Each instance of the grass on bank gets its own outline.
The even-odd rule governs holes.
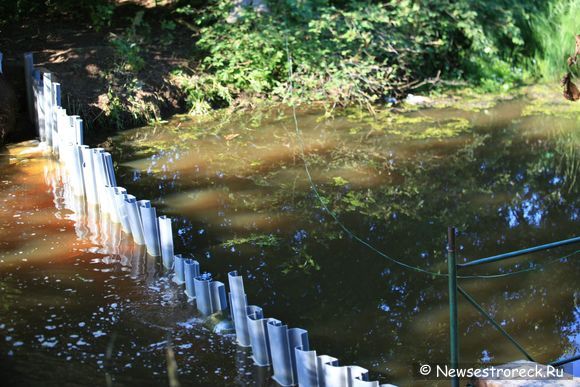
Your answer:
[[[532,19],[532,28],[534,36],[538,43],[538,50],[533,58],[537,67],[537,74],[542,78],[546,80],[553,81],[561,78],[563,74],[569,71],[566,61],[567,58],[574,53],[575,47],[575,35],[580,34],[580,0],[557,0],[549,3],[547,11],[543,14],[537,16]],[[578,76],[578,69],[570,69],[575,71]]]

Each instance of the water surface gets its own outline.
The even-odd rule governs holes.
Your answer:
[[[580,144],[578,115],[545,113],[534,108],[534,101],[516,100],[478,111],[447,109],[422,110],[402,116],[347,113],[329,119],[317,110],[298,111],[299,136],[289,109],[205,118],[175,117],[170,122],[123,133],[108,142],[116,162],[118,183],[140,199],[150,199],[161,213],[173,216],[176,252],[192,253],[216,279],[227,282],[227,272],[236,268],[244,276],[249,303],[263,306],[266,315],[308,330],[312,348],[339,358],[342,364],[356,364],[369,369],[381,381],[404,385],[412,383],[412,363],[445,362],[448,358],[447,280],[403,268],[353,239],[354,234],[391,258],[434,272],[446,272],[444,249],[447,226],[459,227],[460,262],[578,235],[580,210],[577,184]],[[15,147],[2,170],[2,225],[0,269],[4,300],[0,319],[2,370],[18,381],[65,380],[102,383],[165,382],[167,344],[175,348],[181,384],[215,385],[272,383],[233,343],[231,336],[214,334],[160,269],[157,261],[132,246],[113,225],[94,221],[99,215],[76,207],[59,181],[59,165],[38,155],[24,155]],[[496,279],[464,280],[460,283],[540,362],[544,363],[580,352],[579,257],[558,258],[576,252],[573,246],[475,269],[465,270],[465,274],[493,274],[537,266],[539,271]],[[522,359],[523,355],[463,300],[459,303],[461,362],[482,365]],[[302,158],[303,150],[313,180],[307,179]],[[340,227],[324,207],[329,208],[349,231]]]

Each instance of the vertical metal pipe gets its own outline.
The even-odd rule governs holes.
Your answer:
[[[108,197],[109,216],[113,224],[117,224],[120,223],[120,211],[118,210],[116,198],[116,187],[108,185],[104,188]]]
[[[292,367],[293,379],[296,384],[298,379],[297,375],[296,352],[295,350],[298,346],[308,351],[309,345],[308,332],[301,328],[289,328],[288,332],[290,347],[290,351],[292,363]]]
[[[96,204],[100,207],[106,204],[104,196],[103,188],[107,183],[104,164],[102,154],[105,150],[102,148],[91,148],[92,153],[93,163],[93,167],[95,179]]]
[[[213,312],[218,312],[226,310],[228,306],[227,299],[227,295],[225,290],[225,286],[222,282],[218,281],[214,281],[212,280],[210,284],[211,297],[211,301]]]
[[[108,152],[103,152],[102,156],[103,158],[103,162],[105,167],[106,177],[109,185],[114,187],[117,185],[116,180],[112,158],[111,154]]]
[[[72,154],[71,161],[69,162],[73,163],[72,168],[72,172],[74,185],[72,188],[72,190],[76,196],[80,197],[85,195],[84,179],[83,172],[83,154],[82,149],[78,146],[74,146],[70,146],[70,154]]]
[[[174,251],[173,239],[171,219],[164,215],[158,218],[160,239],[161,250],[161,254],[164,267],[169,270],[173,267]]]
[[[183,265],[186,289],[185,292],[188,298],[192,299],[196,297],[194,279],[200,275],[200,266],[198,261],[191,259],[186,259],[183,261]]]
[[[75,140],[78,145],[83,145],[84,139],[84,126],[83,121],[80,117],[76,116],[75,118],[74,125],[74,142]]]
[[[92,154],[92,149],[85,145],[81,145],[82,154],[83,158],[83,176],[87,199],[88,204],[93,206],[98,203],[98,198],[94,162]]]
[[[319,376],[317,366],[317,354],[315,350],[310,351],[302,346],[298,346],[294,349],[295,353],[297,370],[297,384],[302,387],[319,387]]]
[[[242,275],[238,275],[237,271],[232,271],[228,273],[228,277],[230,288],[230,297],[231,313],[236,333],[236,340],[238,344],[244,347],[247,347],[251,345],[248,329],[247,316],[247,299],[244,288]]]
[[[58,110],[57,108],[61,106],[61,88],[60,83],[53,82],[51,86],[51,107],[50,116],[52,132],[51,137],[53,139],[52,148],[53,146],[52,152],[54,153],[56,148],[57,150],[59,145],[58,128],[58,123],[57,118]]]
[[[215,311],[212,306],[211,297],[212,299],[210,284],[212,280],[210,274],[206,273],[194,278],[194,286],[196,297],[196,304],[197,308],[204,316],[208,316],[214,313]]]
[[[173,281],[179,285],[181,285],[185,283],[184,265],[185,258],[180,254],[176,254],[174,257],[174,274]]]
[[[267,324],[268,334],[272,359],[273,376],[272,377],[277,383],[283,386],[291,386],[295,384],[292,375],[292,368],[290,352],[290,348],[288,334],[288,326],[281,321],[273,318],[270,318]]]
[[[39,69],[34,69],[33,71],[34,79],[33,77],[34,93],[34,109],[36,116],[36,123],[38,135],[41,142],[45,142],[44,125],[44,110],[43,93],[44,91],[42,74]]]
[[[269,366],[271,363],[271,356],[270,345],[267,326],[269,319],[265,318],[261,307],[253,305],[249,305],[244,312],[245,317],[247,321],[248,336],[252,349],[252,358],[257,366]]]
[[[45,138],[44,141],[48,144],[46,145],[52,146],[52,73],[43,73],[43,96],[44,122],[44,134]]]
[[[156,257],[161,255],[158,221],[155,208],[151,206],[150,200],[141,200],[137,202],[140,213],[145,244],[146,244],[148,253],[152,256]]]
[[[131,234],[135,243],[138,245],[145,245],[145,241],[143,231],[143,229],[140,212],[137,204],[136,197],[132,195],[127,195],[125,199],[125,206],[128,217],[129,222],[131,229]]]
[[[448,234],[447,256],[448,266],[449,311],[450,315],[450,367],[456,369],[459,363],[458,324],[457,296],[456,251],[455,240],[456,228],[454,227],[448,227]],[[455,376],[451,381],[451,385],[454,387],[459,387],[459,379]]]
[[[340,386],[344,386],[346,382],[344,374],[339,365],[338,359],[328,355],[321,355],[317,357],[317,360],[319,383],[321,387]]]
[[[27,93],[27,97],[28,109],[29,117],[32,122],[36,122],[36,114],[34,113],[35,109],[33,87],[33,69],[34,71],[33,54],[31,53],[24,53],[24,64],[25,78]]]
[[[68,143],[66,142],[67,122],[68,117],[65,109],[60,106],[56,108],[56,129],[59,141],[58,142],[56,151],[58,155],[59,160],[66,161],[67,154],[64,154],[68,151],[67,147]]]
[[[127,197],[127,192],[125,188],[121,187],[114,187],[115,195],[115,205],[117,210],[119,222],[121,223],[122,229],[124,233],[130,234],[131,232],[130,224],[126,207],[124,201]]]

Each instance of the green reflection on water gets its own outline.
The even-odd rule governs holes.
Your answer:
[[[222,115],[211,121],[180,117],[162,126],[125,133],[114,140],[124,185],[155,199],[162,210],[175,216],[180,226],[177,248],[195,252],[215,274],[239,268],[247,277],[250,302],[265,306],[266,314],[310,330],[312,347],[348,362],[363,365],[389,381],[408,381],[412,362],[447,360],[447,324],[446,283],[392,266],[356,242],[333,223],[309,188],[288,110],[252,114]],[[436,271],[445,271],[444,241],[447,225],[459,226],[462,261],[577,235],[580,212],[576,178],[578,171],[578,123],[575,116],[530,114],[529,101],[513,100],[480,111],[448,109],[423,110],[403,116],[351,113],[329,119],[318,111],[301,111],[298,119],[305,143],[306,161],[324,201],[354,233],[380,249],[408,263]],[[566,265],[550,265],[544,272],[495,281],[472,281],[463,285],[541,361],[549,361],[580,346],[566,331],[578,331],[578,309],[574,302],[579,265],[572,258]],[[468,305],[461,304],[462,358],[465,362],[508,361],[521,357],[516,350],[502,340]],[[524,259],[507,263],[508,269],[528,267]],[[478,273],[496,273],[500,267],[492,264]],[[533,255],[529,262],[543,262],[547,255]],[[563,249],[546,254],[552,257],[567,253]],[[258,242],[275,236],[276,244]]]
[[[396,267],[357,243],[331,220],[311,191],[288,110],[282,109],[246,114],[218,114],[205,118],[177,117],[166,124],[123,133],[112,140],[119,184],[141,199],[152,199],[160,212],[173,216],[176,253],[192,253],[217,280],[227,281],[226,273],[234,268],[244,275],[249,303],[263,306],[267,315],[308,330],[313,349],[341,358],[341,364],[356,364],[369,368],[380,380],[409,385],[413,362],[444,362],[448,359],[447,282]],[[383,113],[375,117],[352,111],[330,118],[315,110],[300,111],[299,122],[304,135],[307,162],[324,201],[356,235],[403,262],[445,273],[444,241],[447,225],[459,226],[460,260],[471,259],[577,235],[580,212],[577,183],[579,142],[577,117],[564,114],[529,113],[527,100],[514,100],[475,109],[439,109],[414,111],[401,116]],[[6,314],[0,315],[1,331],[24,343],[20,348],[3,341],[0,350],[3,356],[13,350],[19,381],[39,379],[24,372],[30,367],[56,369],[55,375],[65,375],[68,365],[89,362],[84,376],[75,376],[87,384],[103,379],[103,365],[95,362],[103,355],[114,332],[119,335],[114,347],[120,352],[107,367],[119,382],[164,382],[164,342],[168,331],[174,336],[182,384],[250,382],[239,366],[248,355],[236,353],[231,341],[217,339],[190,319],[194,308],[162,274],[156,261],[130,243],[125,244],[117,227],[107,226],[111,233],[99,233],[98,214],[86,214],[85,224],[64,207],[58,176],[40,162],[34,173],[6,168],[1,192],[5,204],[2,215],[2,285],[11,288],[1,296]],[[564,263],[546,266],[545,271],[496,280],[472,280],[461,284],[535,357],[545,362],[580,349],[580,317],[577,282],[580,266],[573,256]],[[467,363],[506,362],[522,356],[468,305],[460,303],[461,360]],[[506,262],[504,270],[520,269],[569,253],[568,248]],[[499,265],[490,265],[474,273],[500,272]],[[105,246],[115,240],[121,244],[111,252]],[[23,262],[18,251],[26,252],[31,262]],[[53,180],[48,193],[42,177]],[[23,216],[18,224],[13,215]]]

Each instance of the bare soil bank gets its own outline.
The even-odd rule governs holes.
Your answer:
[[[23,81],[23,56],[25,52],[33,52],[36,66],[49,70],[62,85],[62,101],[69,114],[82,115],[90,135],[99,137],[111,131],[143,124],[145,115],[139,115],[140,106],[153,113],[154,118],[162,118],[184,110],[184,99],[180,91],[169,79],[170,72],[177,68],[191,66],[189,58],[192,41],[190,30],[177,28],[172,43],[159,44],[156,40],[155,20],[147,20],[154,17],[153,12],[148,16],[146,8],[144,18],[150,23],[152,39],[142,46],[141,54],[145,60],[145,66],[137,72],[119,71],[119,55],[110,43],[111,38],[122,33],[131,19],[142,7],[130,4],[117,11],[111,27],[98,31],[72,15],[37,20],[32,18],[9,26],[0,32],[0,49],[4,54],[5,67],[13,69],[6,75],[4,85],[0,84],[0,98],[16,99],[18,104],[25,103],[25,91]],[[115,96],[116,109],[115,114],[111,114],[111,96]],[[27,115],[20,105],[13,109]],[[134,86],[130,91],[126,86],[129,82]],[[11,89],[16,95],[10,97]],[[20,127],[25,120],[20,119]]]

